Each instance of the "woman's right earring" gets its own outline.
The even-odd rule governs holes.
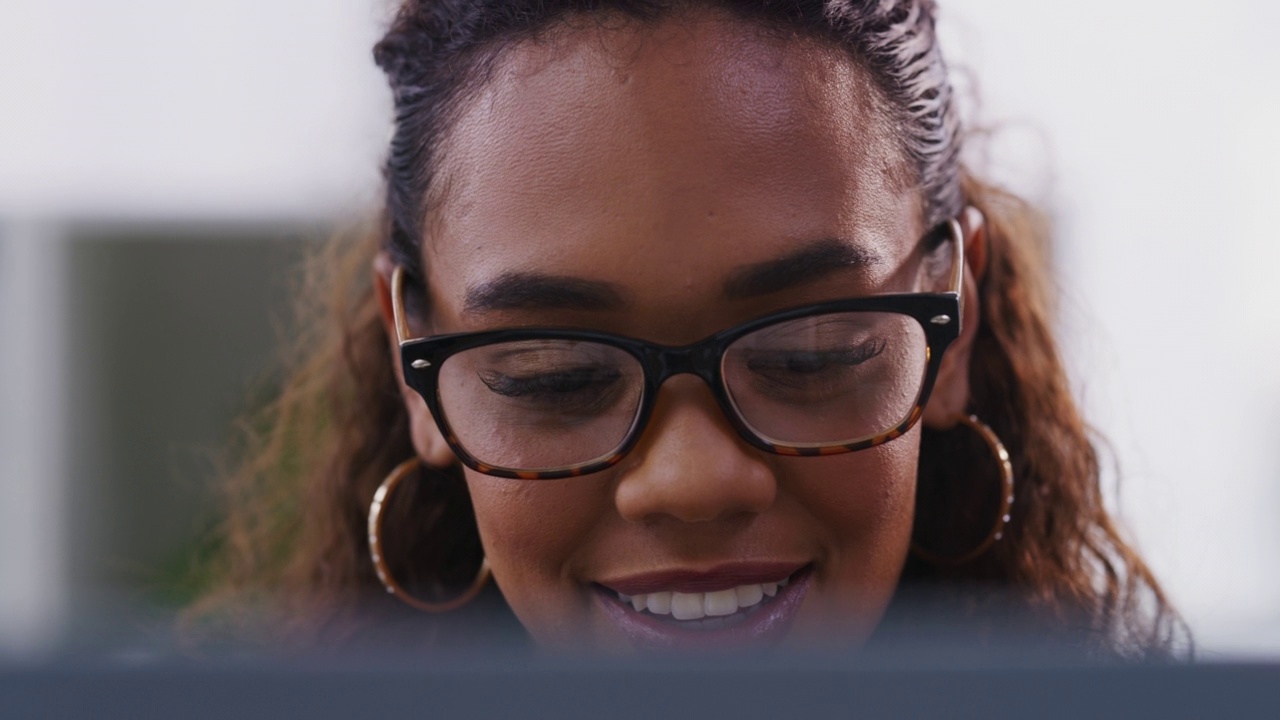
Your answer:
[[[989,448],[996,462],[1000,485],[999,506],[995,521],[989,531],[978,545],[970,550],[955,556],[942,555],[928,550],[913,538],[911,550],[914,555],[932,564],[953,566],[965,564],[985,554],[994,544],[1002,539],[1010,521],[1012,508],[1015,498],[1015,484],[1010,456],[1006,448],[994,431],[975,416],[962,414],[956,417],[958,423],[966,426],[978,434]]]
[[[428,602],[415,597],[408,592],[395,580],[385,560],[382,541],[383,510],[388,497],[403,480],[420,467],[422,461],[415,456],[396,467],[383,481],[377,490],[371,503],[368,518],[368,540],[371,558],[378,578],[388,592],[414,608],[431,613],[443,613],[459,608],[473,600],[481,591],[489,580],[491,574],[487,559],[482,560],[475,579],[465,592],[457,597],[443,602]]]

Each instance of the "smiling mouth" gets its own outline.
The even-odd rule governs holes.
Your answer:
[[[595,588],[605,614],[640,649],[678,649],[700,651],[775,645],[788,634],[812,583],[813,565],[769,564],[732,566],[708,573],[676,572],[634,577],[614,582],[596,583]]]
[[[792,581],[790,575],[777,581],[740,585],[732,588],[710,592],[693,592],[661,591],[630,596],[612,590],[623,605],[629,604],[635,612],[651,616],[660,620],[674,623],[683,628],[709,630],[732,626],[768,604]]]

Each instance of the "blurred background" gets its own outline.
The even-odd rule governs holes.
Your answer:
[[[391,14],[388,0],[227,0],[209,3],[0,0],[0,656],[36,657],[87,637],[133,643],[140,628],[158,626],[194,592],[186,570],[217,515],[214,487],[232,418],[271,391],[276,347],[286,328],[291,268],[304,253],[377,207],[378,164],[390,131],[390,99],[369,52]],[[1280,657],[1280,322],[1271,304],[1280,255],[1272,213],[1280,196],[1280,81],[1280,5],[1262,0],[1030,3],[1019,0],[941,0],[943,40],[963,96],[967,125],[986,130],[969,149],[972,163],[1050,210],[1059,236],[1054,252],[1062,299],[1060,324],[1073,379],[1091,422],[1111,443],[1107,485],[1116,513],[1188,619],[1206,657]]]

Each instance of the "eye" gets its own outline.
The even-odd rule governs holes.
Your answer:
[[[532,397],[552,400],[565,398],[570,395],[602,391],[615,383],[622,377],[617,368],[602,366],[582,366],[520,375],[511,375],[493,371],[479,374],[480,379],[491,391],[505,397],[518,398]]]
[[[869,340],[850,347],[826,349],[758,350],[747,359],[747,368],[754,373],[781,379],[788,375],[797,378],[828,372],[837,372],[843,369],[857,367],[881,354],[886,344],[884,340]]]
[[[835,350],[781,350],[766,352],[751,358],[745,365],[756,372],[783,372],[799,374],[817,373],[835,366],[849,366],[860,365],[880,354],[884,347],[883,341],[862,343],[855,347],[839,348]]]

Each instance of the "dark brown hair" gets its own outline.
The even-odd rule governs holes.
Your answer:
[[[981,209],[987,220],[988,261],[979,290],[982,317],[971,360],[971,410],[993,428],[1010,450],[1019,494],[1003,541],[976,561],[953,567],[910,561],[903,583],[953,594],[961,611],[988,590],[1039,618],[1083,629],[1087,640],[1106,652],[1140,656],[1168,654],[1182,627],[1143,561],[1121,538],[1103,506],[1097,454],[1071,395],[1051,330],[1051,291],[1043,252],[1049,228],[1029,205],[972,177],[960,164],[960,130],[934,28],[932,0],[754,0],[706,2],[651,0],[405,0],[375,54],[394,91],[396,128],[385,167],[387,197],[381,224],[359,242],[339,240],[315,263],[304,298],[330,297],[326,311],[309,313],[297,346],[306,349],[306,362],[291,367],[279,398],[246,426],[247,460],[228,484],[230,505],[218,589],[189,616],[207,619],[209,607],[244,607],[258,597],[295,622],[287,629],[312,635],[386,602],[368,558],[364,518],[376,487],[394,466],[414,453],[386,333],[370,281],[373,254],[387,250],[421,291],[424,227],[436,201],[433,170],[453,116],[508,47],[567,20],[613,14],[647,23],[703,4],[776,31],[835,42],[866,70],[885,100],[901,151],[915,170],[926,226],[957,215],[967,204]],[[467,585],[482,553],[461,476],[441,476],[405,489],[393,510],[419,530],[388,550],[398,576],[440,590]],[[957,487],[977,484],[986,447],[925,433],[916,526],[941,516],[935,475],[959,468]]]

